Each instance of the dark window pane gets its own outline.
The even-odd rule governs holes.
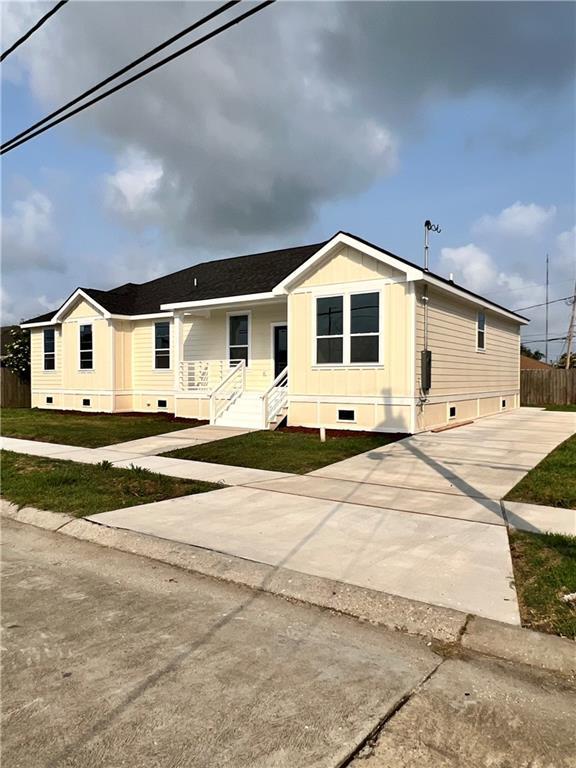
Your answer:
[[[155,323],[155,349],[169,349],[170,345],[170,328],[169,323],[165,322]]]
[[[92,350],[92,325],[80,325],[80,350]]]
[[[483,331],[485,328],[485,313],[483,312],[478,312],[477,319],[478,329]]]
[[[357,294],[351,296],[351,333],[377,333],[379,330],[379,293],[369,293],[367,294]]]
[[[343,334],[343,296],[317,298],[317,336],[325,336]]]
[[[341,337],[339,338],[317,338],[317,364],[338,363],[342,363],[343,359],[343,341]]]
[[[229,352],[229,360],[236,362],[243,359],[247,366],[248,363],[248,349],[245,345],[244,347],[230,347]]]
[[[170,368],[170,357],[169,350],[159,350],[155,352],[155,368],[160,369],[166,369]]]
[[[478,330],[477,339],[477,345],[479,349],[484,349],[485,347],[485,332],[482,330]]]
[[[229,341],[231,346],[242,345],[248,345],[248,315],[239,315],[229,317]]]
[[[351,363],[377,363],[379,359],[379,335],[372,336],[355,336],[351,337]]]
[[[45,329],[44,332],[44,353],[53,353],[55,350],[55,333],[53,329]]]
[[[338,420],[343,421],[355,421],[355,410],[348,410],[338,409]]]
[[[93,360],[92,351],[80,351],[80,369],[92,369],[93,365]]]
[[[54,354],[46,354],[44,357],[44,370],[55,370],[55,359]]]

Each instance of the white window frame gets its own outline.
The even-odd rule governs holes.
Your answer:
[[[485,352],[487,347],[486,340],[486,329],[487,325],[486,318],[486,313],[482,310],[478,310],[476,313],[476,352]],[[479,319],[482,314],[484,320],[482,332],[483,334],[483,347],[479,346],[479,336],[480,330],[479,323]]]
[[[320,291],[312,293],[312,308],[313,320],[311,324],[312,328],[312,341],[311,345],[312,361],[312,367],[322,369],[339,368],[384,368],[384,293],[382,287],[372,287],[363,283],[362,288],[358,287],[351,290],[332,291],[324,293]],[[352,334],[356,336],[379,335],[378,354],[378,362],[364,363],[360,362],[350,363],[351,347],[351,296],[368,294],[376,292],[379,296],[379,328],[378,333],[373,332],[369,334]],[[317,359],[317,298],[343,297],[343,363],[319,363]],[[340,335],[335,335],[331,337],[325,336],[320,338],[336,338]]]
[[[94,365],[94,325],[92,322],[88,322],[78,319],[78,369],[80,373],[92,372],[95,370]],[[91,340],[92,342],[90,351],[92,355],[92,366],[89,368],[83,368],[81,365],[81,351],[85,352],[89,350],[81,350],[80,344],[81,336],[81,328],[85,326],[90,326],[91,330]]]
[[[152,364],[154,370],[161,372],[170,372],[173,368],[173,344],[172,323],[168,320],[157,320],[152,325],[152,345],[153,349]],[[168,348],[169,366],[166,368],[160,368],[156,366],[156,351],[165,351],[164,349],[160,350],[157,350],[156,345],[156,325],[160,323],[168,323],[169,346]]]
[[[349,326],[348,331],[348,355],[349,365],[353,367],[357,366],[364,367],[365,365],[379,367],[382,361],[382,346],[381,341],[383,324],[382,309],[382,293],[379,289],[373,290],[368,290],[351,291],[348,295],[348,322]],[[377,332],[363,333],[351,333],[351,300],[352,296],[370,294],[378,294],[378,323],[379,327]],[[351,362],[351,339],[356,336],[378,336],[378,360],[375,362],[364,363],[358,362]]]
[[[319,294],[314,296],[314,301],[313,312],[314,316],[313,325],[314,332],[313,341],[313,357],[314,365],[324,368],[328,368],[336,366],[341,367],[345,364],[346,356],[346,296],[342,293],[330,293],[328,294]],[[317,304],[319,299],[328,299],[331,298],[342,298],[342,303],[343,321],[342,334],[335,334],[319,336],[317,332],[317,317],[318,313]],[[342,338],[342,363],[319,363],[317,359],[317,340],[320,338]]]
[[[43,353],[43,372],[48,373],[54,373],[56,370],[56,366],[57,362],[56,357],[56,328],[46,328],[42,330]],[[51,353],[47,353],[45,350],[45,335],[47,331],[52,331],[53,335],[54,347],[54,351]],[[54,368],[46,368],[46,355],[52,355],[54,362]]]
[[[226,343],[225,358],[230,363],[233,358],[230,357],[230,318],[236,316],[247,316],[247,331],[248,341],[247,345],[234,344],[235,347],[240,347],[247,346],[247,360],[246,367],[249,367],[252,360],[252,314],[251,310],[245,310],[243,311],[226,312]]]

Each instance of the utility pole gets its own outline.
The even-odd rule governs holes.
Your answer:
[[[546,300],[545,311],[545,361],[547,365],[549,362],[548,339],[549,335],[549,256],[547,253],[546,258]]]
[[[574,333],[574,329],[576,317],[576,282],[575,282],[571,305],[572,305],[568,330],[567,339],[567,347],[565,368],[570,369],[572,344]]]

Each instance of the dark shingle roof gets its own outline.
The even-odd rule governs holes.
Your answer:
[[[201,263],[160,278],[141,284],[128,283],[108,291],[86,288],[81,289],[112,314],[134,315],[159,312],[161,304],[186,301],[194,301],[268,292],[326,244],[322,242],[314,244]],[[57,310],[51,313],[27,320],[26,323],[49,321]]]
[[[329,240],[314,244],[200,263],[196,265],[142,284],[128,283],[107,291],[89,288],[81,289],[105,309],[113,314],[130,315],[147,314],[161,312],[160,304],[190,301],[197,301],[269,292],[325,245]],[[486,302],[499,309],[521,316],[430,271],[430,276],[475,298]],[[340,232],[400,261],[409,266],[420,269],[422,267],[352,234]],[[30,319],[25,323],[48,322],[54,315],[56,311]]]

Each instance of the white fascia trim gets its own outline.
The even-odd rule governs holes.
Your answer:
[[[50,321],[46,321],[37,323],[23,323],[19,325],[20,328],[25,329],[36,328],[47,327],[52,326],[58,324],[54,319]]]
[[[60,322],[67,309],[76,299],[80,297],[82,298],[98,311],[107,319],[111,318],[111,313],[109,312],[100,305],[91,297],[81,289],[77,289],[62,306],[55,315],[52,322]]]
[[[321,260],[330,255],[334,248],[347,245],[387,265],[404,273],[407,281],[421,279],[423,271],[408,265],[396,258],[343,233],[339,233],[314,254],[310,258],[274,287],[273,291],[277,296],[286,293],[293,284],[299,280],[310,270],[318,264]]]
[[[519,316],[512,312],[497,307],[490,302],[479,297],[478,298],[461,289],[456,286],[449,285],[429,275],[424,274],[422,279],[429,284],[447,292],[452,293],[476,305],[484,307],[494,313],[499,314],[512,320],[522,325],[527,325],[530,321]]]
[[[264,292],[266,293],[249,294],[194,301],[181,302],[166,304],[161,304],[161,309],[165,310],[169,310],[191,308],[198,308],[219,306],[223,306],[232,304],[266,300],[277,298],[276,294],[272,292]]]
[[[408,396],[353,396],[347,395],[343,396],[333,395],[289,395],[288,400],[296,403],[305,402],[318,404],[322,403],[339,404],[357,404],[380,405],[387,405],[410,406],[414,403],[415,398]]]
[[[172,312],[158,312],[160,313],[139,314],[133,315],[129,315],[111,314],[110,317],[111,319],[124,320],[134,320],[157,319],[170,319],[174,316]]]

